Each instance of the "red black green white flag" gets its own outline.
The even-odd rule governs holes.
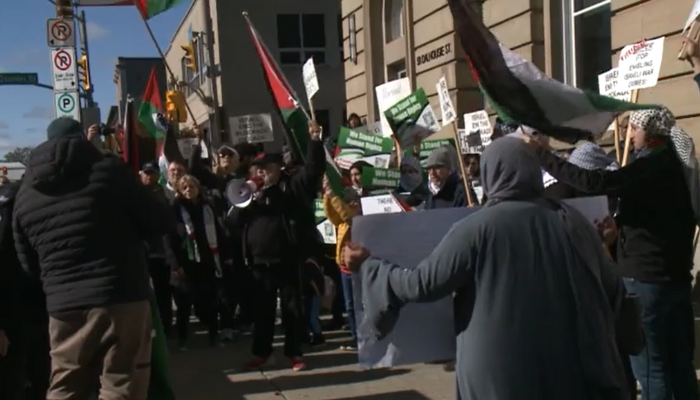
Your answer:
[[[131,6],[135,5],[142,15],[144,19],[149,19],[178,5],[185,2],[185,0],[79,0],[77,4],[80,6]]]
[[[626,111],[656,107],[651,105],[640,105],[619,100],[569,86],[548,77],[532,63],[525,60],[499,43],[497,39],[484,24],[476,7],[481,7],[480,2],[472,0],[448,0],[454,20],[455,28],[467,57],[475,80],[491,105],[505,122],[515,123],[527,126],[539,132],[563,141],[571,143],[604,133],[616,116]]]
[[[308,124],[309,118],[294,91],[281,71],[255,27],[246,14],[246,19],[253,43],[260,60],[266,85],[273,100],[275,108],[285,128],[287,139],[295,154],[303,160],[310,140]],[[342,195],[343,190],[341,174],[330,153],[326,150],[326,173],[333,189],[336,194]]]

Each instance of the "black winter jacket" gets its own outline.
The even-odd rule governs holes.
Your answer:
[[[456,207],[455,208],[465,207],[467,203],[466,195],[464,189],[464,185],[458,175],[453,173],[448,178],[436,195],[429,191],[425,201],[424,209],[426,210],[448,208]]]
[[[43,143],[33,150],[28,161],[25,177],[18,192],[14,218],[14,237],[19,258],[23,266],[29,273],[40,277],[46,297],[48,311],[50,315],[143,300],[149,297],[149,275],[143,242],[153,236],[162,236],[171,231],[173,222],[168,209],[159,202],[118,157],[101,153],[82,134],[54,138]]]

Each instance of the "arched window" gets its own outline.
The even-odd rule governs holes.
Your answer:
[[[404,36],[405,32],[404,19],[403,21],[404,0],[384,0],[384,33],[385,43],[389,43]]]
[[[563,45],[564,62],[563,67],[563,76],[565,83],[580,88],[598,92],[598,75],[612,69],[611,36],[611,11],[610,0],[564,0],[562,9]]]

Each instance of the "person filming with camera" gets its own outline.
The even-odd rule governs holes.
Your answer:
[[[309,125],[310,140],[306,152],[305,165],[292,174],[286,174],[283,170],[284,161],[282,154],[266,153],[258,155],[253,162],[258,168],[257,176],[250,179],[259,181],[261,188],[252,194],[252,199],[229,199],[234,206],[227,217],[230,226],[243,232],[242,247],[245,262],[252,272],[253,279],[251,291],[255,310],[252,352],[254,357],[243,366],[247,369],[257,369],[272,363],[273,342],[278,290],[285,334],[284,353],[295,371],[305,369],[301,348],[301,324],[305,323],[301,316],[300,264],[312,254],[318,243],[313,208],[313,197],[321,185],[322,178],[325,173],[325,151],[321,138],[321,127],[313,121]]]

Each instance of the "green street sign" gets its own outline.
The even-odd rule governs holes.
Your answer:
[[[0,73],[0,85],[36,85],[38,82],[38,73]]]

